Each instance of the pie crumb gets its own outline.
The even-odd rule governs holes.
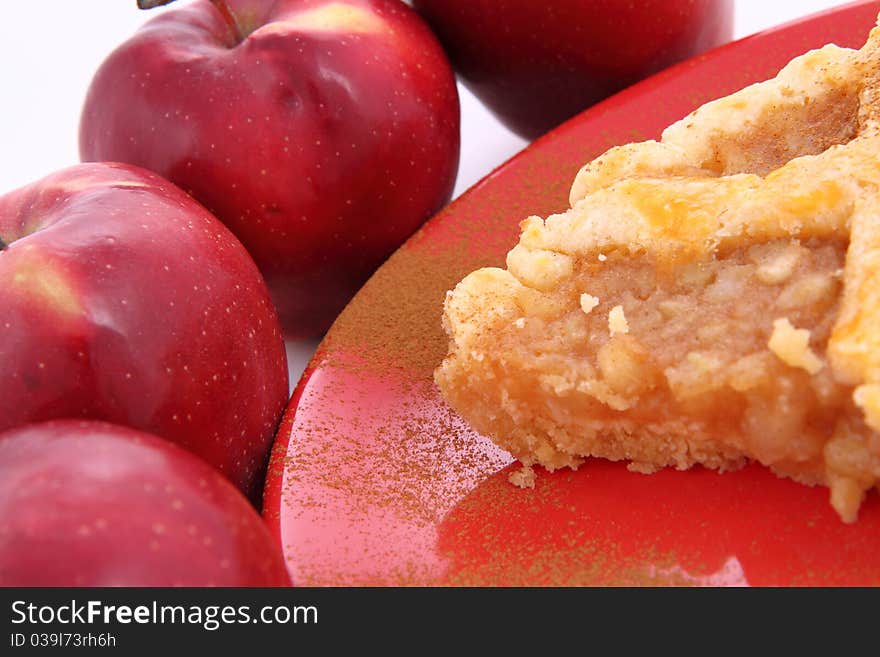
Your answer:
[[[626,334],[629,330],[628,323],[624,313],[623,305],[618,305],[613,307],[609,313],[608,322],[609,331],[612,336],[616,334]]]
[[[627,466],[627,470],[631,472],[643,474],[652,474],[661,469],[660,467],[655,464],[645,462],[631,461]]]
[[[580,306],[584,313],[588,314],[600,303],[598,298],[587,293],[580,294]]]
[[[773,332],[768,342],[768,349],[789,366],[802,368],[810,374],[815,374],[823,368],[822,360],[813,352],[809,346],[810,331],[806,329],[795,329],[787,318],[780,318],[773,321]]]
[[[853,399],[856,405],[864,411],[867,424],[876,431],[880,431],[880,385],[876,384],[866,384],[856,388],[853,395]]]
[[[510,473],[507,480],[512,484],[520,488],[534,488],[535,486],[536,475],[533,469],[530,465],[522,465],[521,468]]]

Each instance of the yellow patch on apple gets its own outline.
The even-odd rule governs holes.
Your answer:
[[[96,179],[94,176],[86,174],[68,179],[53,188],[59,192],[71,195],[98,187],[104,187],[108,185],[107,180]],[[120,179],[109,184],[114,188],[137,189],[150,189],[151,185],[138,181]]]
[[[83,315],[84,310],[75,289],[71,286],[62,272],[54,265],[31,250],[27,255],[20,252],[11,279],[11,286],[20,289],[22,293],[37,297],[41,303],[56,310],[61,314],[71,316]]]
[[[331,2],[322,6],[310,9],[290,15],[283,21],[264,27],[275,27],[279,30],[292,27],[300,31],[361,34],[386,32],[389,28],[386,22],[376,14],[365,9],[338,2]]]

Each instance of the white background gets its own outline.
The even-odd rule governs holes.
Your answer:
[[[77,130],[80,109],[92,75],[106,55],[144,21],[149,14],[137,11],[134,0],[3,0],[3,12],[0,24],[0,194],[78,161]],[[455,191],[456,197],[527,144],[499,125],[465,89],[460,88],[462,108],[462,139],[461,164]],[[736,0],[734,38],[739,38],[805,15],[845,3],[820,0]],[[316,346],[315,341],[288,344],[292,387]]]

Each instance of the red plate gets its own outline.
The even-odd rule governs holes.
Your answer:
[[[806,487],[777,477],[757,465],[724,476],[708,470],[665,471],[649,476],[631,473],[620,463],[592,460],[575,472],[539,473],[535,490],[517,489],[506,481],[512,458],[463,424],[440,399],[431,375],[447,349],[439,318],[445,292],[473,268],[500,264],[518,236],[518,222],[529,214],[546,215],[566,208],[568,189],[579,166],[615,144],[657,137],[664,127],[706,101],[773,75],[794,56],[829,42],[860,47],[880,10],[880,1],[850,5],[736,42],[668,70],[585,112],[530,146],[437,215],[384,265],[343,312],[319,348],[296,391],[280,430],[265,495],[265,516],[286,553],[293,582],[302,585],[543,585],[722,584],[785,585],[880,584],[880,498],[872,492],[855,525],[843,525],[829,506],[827,489]]]

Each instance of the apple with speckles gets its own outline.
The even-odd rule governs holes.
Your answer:
[[[258,502],[272,438],[288,396],[286,356],[280,325],[260,273],[241,243],[199,203],[156,174],[126,164],[81,164],[62,170],[0,198],[0,364],[0,431],[31,422],[67,417],[104,420],[157,434],[193,451],[222,472],[252,500]]]
[[[290,584],[283,558],[259,515],[235,487],[205,462],[166,440],[128,428],[95,421],[61,420],[16,428],[0,434],[0,586],[284,586]]]
[[[528,139],[536,138],[585,108],[651,74],[732,38],[734,0],[641,0],[635,3],[618,0],[554,0],[548,3],[531,0],[412,0],[412,5],[428,20],[449,54],[465,85],[511,130]]]
[[[252,254],[267,282],[288,338],[320,335],[369,276],[420,225],[450,199],[458,167],[460,111],[454,73],[440,45],[419,16],[400,0],[198,0],[155,17],[106,59],[91,82],[80,120],[80,153],[83,161],[125,161],[156,171],[190,193],[230,227]],[[167,4],[169,0],[141,0],[141,6]]]

